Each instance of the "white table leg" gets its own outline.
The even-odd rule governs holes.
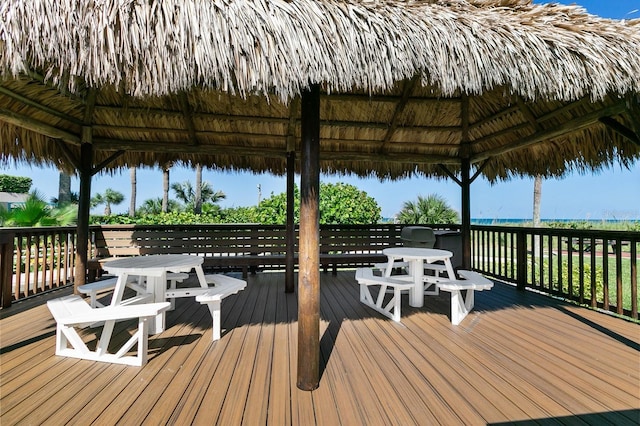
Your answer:
[[[199,265],[194,268],[199,282],[201,287],[206,288],[208,288],[208,284],[205,277],[202,266],[200,265]]]
[[[161,276],[148,276],[147,281],[148,291],[154,293],[154,302],[165,302],[166,282],[166,272],[163,272]],[[148,331],[150,335],[162,332],[165,328],[165,313],[163,312],[155,316],[155,320],[150,322]]]
[[[424,274],[423,261],[422,259],[411,260],[411,273],[413,277],[414,281],[414,286],[411,288],[409,301],[409,305],[413,307],[422,307],[424,304],[424,287],[423,278]]]

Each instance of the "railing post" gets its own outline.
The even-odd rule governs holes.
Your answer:
[[[14,246],[15,233],[0,233],[0,278],[1,300],[2,308],[7,308],[11,306],[12,300],[12,289]]]
[[[519,230],[515,232],[517,232],[517,277],[516,282],[518,290],[523,290],[526,288],[527,278],[527,241],[526,232]]]

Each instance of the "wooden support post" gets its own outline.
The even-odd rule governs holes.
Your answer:
[[[294,260],[295,246],[295,237],[294,194],[295,184],[294,186],[295,168],[295,151],[291,151],[287,153],[287,195],[286,218],[286,249],[285,282],[285,293],[293,293],[295,289],[294,280],[294,272],[295,264]]]
[[[468,158],[463,158],[461,164],[461,214],[461,219],[462,255],[462,263],[463,269],[467,270],[471,269],[471,224],[470,201],[470,163]]]
[[[527,282],[527,236],[526,232],[520,231],[516,231],[517,233],[516,241],[517,247],[516,255],[517,261],[516,273],[517,279],[516,277],[517,290],[525,290]],[[569,265],[569,271],[571,271],[571,265]],[[569,260],[571,257],[571,253],[569,253]]]
[[[0,236],[0,278],[1,304],[2,308],[7,308],[11,306],[12,300],[12,285],[13,271],[14,243],[15,233],[2,233]]]
[[[461,100],[461,147],[460,151],[461,163],[461,175],[460,179],[461,193],[461,214],[462,264],[463,269],[467,270],[471,270],[471,224],[470,201],[470,187],[471,183],[470,172],[471,165],[470,160],[469,129],[469,109],[470,107],[469,96],[463,94]]]
[[[320,91],[318,85],[312,85],[310,89],[303,92],[301,110],[301,192],[299,243],[298,313],[298,343],[297,388],[308,391],[316,389],[319,384],[319,359],[320,351],[319,328],[319,302],[320,298],[319,273],[319,148],[320,126]]]
[[[83,143],[81,146],[81,156],[79,173],[80,181],[77,227],[76,256],[76,261],[74,279],[74,292],[78,295],[78,287],[86,283],[86,277],[88,258],[89,225],[90,205],[92,169],[93,146],[89,143]]]

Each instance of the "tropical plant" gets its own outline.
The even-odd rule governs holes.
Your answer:
[[[137,210],[137,216],[148,215],[152,215],[162,213],[163,198],[159,197],[160,198],[149,199],[145,200],[141,206]],[[167,203],[168,205],[168,211],[180,211],[181,207],[179,203],[175,200],[169,199]]]
[[[326,183],[320,183],[319,205],[320,224],[365,224],[378,223],[381,219],[381,209],[376,201],[365,192],[352,185],[340,183],[336,184]],[[261,201],[257,209],[257,219],[260,224],[286,224],[286,193],[279,193]],[[299,223],[300,199],[299,189],[295,186],[294,191],[294,213],[295,221]]]
[[[0,212],[0,221],[3,226],[28,227],[51,226],[65,226],[74,224],[77,219],[77,206],[73,204],[68,204],[58,208],[53,208],[46,203],[40,193],[33,191],[22,205],[16,206],[9,211],[3,208]]]
[[[410,201],[406,201],[398,215],[398,219],[401,224],[448,224],[457,223],[459,219],[458,213],[451,207],[449,206],[444,198],[435,194],[431,194],[426,197],[419,196],[416,202]]]
[[[0,175],[0,192],[19,193],[25,194],[29,192],[32,184],[32,179],[27,177],[23,177],[7,175]]]
[[[104,215],[107,216],[111,215],[111,206],[120,204],[124,199],[124,195],[121,193],[110,188],[107,188],[103,194],[97,194],[91,198],[90,202],[91,208],[96,207],[102,204],[105,204]]]
[[[56,205],[61,206],[69,204],[75,204],[77,205],[79,201],[79,196],[78,192],[73,192],[72,190],[69,195],[69,201],[67,202],[60,202],[60,201],[58,197],[51,197],[50,199],[50,203]]]
[[[172,184],[170,188],[174,190],[177,199],[183,202],[186,210],[192,210],[197,214],[196,208],[198,200],[197,199],[197,192],[189,180],[184,182]],[[211,185],[207,182],[202,182],[200,187],[201,201],[203,203],[209,203],[214,204],[227,197],[222,191],[214,191]],[[202,204],[199,210],[202,211]]]

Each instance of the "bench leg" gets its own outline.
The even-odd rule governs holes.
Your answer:
[[[384,299],[387,292],[387,285],[381,285],[375,301],[375,303],[369,289],[369,285],[364,284],[360,284],[360,302],[377,311],[396,322],[401,322],[401,289],[394,287],[393,296],[386,305]]]
[[[148,339],[148,320],[153,320],[153,317],[140,317],[138,323],[138,329],[130,339],[114,354],[108,353],[107,349],[109,344],[112,332],[114,321],[107,321],[95,351],[89,350],[74,326],[57,325],[56,342],[56,355],[89,360],[121,364],[136,366],[141,366],[147,363]],[[127,353],[137,342],[137,353],[134,355],[126,355]]]
[[[453,325],[459,325],[462,321],[474,307],[474,290],[466,290],[466,297],[463,297],[462,290],[456,290],[451,292],[451,321]]]
[[[212,327],[213,341],[219,340],[221,336],[221,300],[214,300],[206,302],[209,310],[211,314],[213,322]]]

